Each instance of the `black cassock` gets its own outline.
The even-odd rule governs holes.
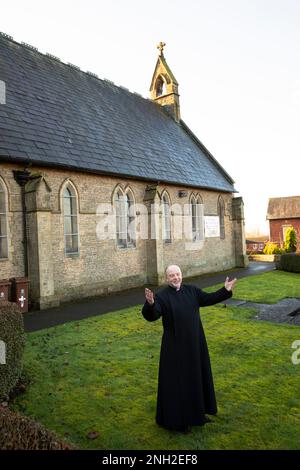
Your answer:
[[[207,293],[193,285],[182,285],[179,291],[170,286],[159,291],[155,296],[155,301],[152,306],[147,302],[143,305],[142,314],[147,321],[154,321],[161,317],[164,329],[161,346],[158,385],[156,423],[169,429],[181,429],[191,425],[203,425],[205,421],[205,414],[217,414],[217,406],[208,350],[203,328],[199,313],[199,307],[213,305],[231,297],[233,293],[224,287],[213,293]]]

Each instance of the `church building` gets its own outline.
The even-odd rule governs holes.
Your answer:
[[[165,59],[163,42],[158,45],[159,53],[150,88],[150,98],[146,98],[61,60],[50,54],[44,54],[28,44],[15,42],[8,34],[0,33],[0,280],[27,276],[30,282],[29,299],[31,308],[47,308],[64,302],[145,285],[159,285],[163,283],[165,266],[176,263],[181,266],[184,278],[246,265],[246,257],[242,198],[236,196],[233,180],[181,118],[178,84]],[[181,221],[186,229],[180,233]]]

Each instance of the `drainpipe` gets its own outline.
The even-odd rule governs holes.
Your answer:
[[[28,244],[27,231],[26,214],[25,195],[25,186],[28,181],[30,177],[30,172],[26,169],[22,171],[17,170],[13,170],[14,178],[21,188],[21,199],[22,207],[23,229],[23,238],[24,260],[24,269],[25,277],[28,277],[28,259],[27,248]]]

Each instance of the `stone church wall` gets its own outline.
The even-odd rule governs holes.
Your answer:
[[[31,280],[30,291],[31,299],[37,307],[44,308],[66,301],[108,293],[151,283],[162,283],[164,269],[168,264],[179,263],[185,277],[228,269],[236,265],[236,249],[234,229],[232,218],[232,194],[161,184],[157,186],[148,200],[148,204],[159,201],[164,191],[168,192],[171,204],[189,204],[190,194],[200,195],[204,204],[204,214],[216,216],[219,195],[223,198],[225,210],[225,239],[215,238],[206,238],[199,250],[186,250],[186,240],[173,240],[170,244],[161,241],[137,239],[135,248],[119,249],[115,240],[98,240],[96,234],[96,229],[99,218],[96,213],[98,204],[112,203],[112,196],[117,185],[124,190],[129,186],[137,204],[145,204],[145,189],[149,186],[149,182],[85,173],[38,167],[30,167],[30,173],[42,175],[37,184],[27,188],[26,201],[29,247],[29,276]],[[8,196],[9,255],[8,260],[0,260],[0,279],[24,276],[24,267],[22,233],[22,218],[21,191],[13,176],[12,169],[24,169],[19,165],[0,164],[0,176],[7,186]],[[62,190],[67,180],[71,182],[78,196],[79,254],[66,256],[64,248],[64,228],[61,201]],[[157,210],[157,219],[160,229],[162,216],[161,210]],[[171,230],[172,232],[176,213],[171,216]],[[187,194],[183,197],[179,197],[179,189]]]

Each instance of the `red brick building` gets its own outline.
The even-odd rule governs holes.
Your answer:
[[[270,237],[270,241],[279,245],[282,246],[285,240],[285,235],[288,228],[292,227],[296,230],[298,242],[297,252],[300,250],[300,196],[292,196],[288,197],[270,198],[269,201],[267,215],[267,220],[269,220]]]

